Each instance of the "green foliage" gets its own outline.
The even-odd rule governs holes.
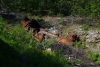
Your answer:
[[[60,19],[59,24],[63,25],[67,25],[66,24],[61,17],[61,21]]]
[[[84,30],[88,30],[89,29],[89,25],[85,24],[84,24],[80,27]]]
[[[84,48],[85,46],[85,42],[76,42],[74,46],[77,48]]]
[[[0,61],[1,59],[0,64],[1,64],[0,67],[55,67],[55,66],[59,67],[63,67],[67,66],[70,67],[72,66],[70,62],[68,62],[70,61],[65,59],[65,58],[57,56],[57,55],[51,52],[51,53],[40,51],[42,50],[37,49],[38,44],[40,44],[40,43],[35,41],[30,35],[31,34],[27,34],[29,33],[25,31],[24,28],[21,27],[20,24],[16,24],[15,26],[11,26],[10,28],[5,28],[10,25],[6,23],[8,22],[6,21],[4,21],[1,17],[0,19],[0,30],[1,28],[0,33]]]
[[[44,15],[57,15],[59,13],[65,15],[63,16],[70,15],[76,15],[85,16],[96,17],[100,17],[100,7],[99,9],[100,3],[99,3],[100,1],[98,0],[80,0],[82,1],[78,0],[30,0],[26,1],[22,0],[12,0],[14,1],[10,0],[1,0],[1,4],[0,2],[1,6],[0,7],[3,8],[9,9],[15,11],[19,12],[23,12],[30,13],[38,15],[38,14],[41,15],[39,14]]]
[[[63,17],[65,15],[58,13],[57,16],[59,17]]]
[[[3,21],[3,20],[0,16],[0,33],[5,29],[3,28],[7,25],[6,24],[5,22],[7,21]]]
[[[94,39],[99,40],[100,40],[100,37],[97,37]]]
[[[100,28],[100,20],[98,20],[95,24],[96,29],[97,28]]]
[[[96,64],[100,65],[100,61],[99,63],[100,59],[100,54],[97,52],[89,52],[88,57],[90,59],[96,63]]]

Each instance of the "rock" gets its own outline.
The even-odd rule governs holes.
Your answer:
[[[100,30],[89,30],[88,32],[87,30],[86,42],[96,42],[96,38],[100,38],[100,34],[98,34],[100,31]]]
[[[67,46],[63,44],[55,43],[51,45],[51,50],[58,51],[60,50],[63,55],[68,58],[73,59],[82,59],[80,58],[84,57],[84,53],[81,49],[80,51],[79,49],[72,46]]]
[[[2,18],[10,20],[15,20],[22,19],[24,16],[22,14],[11,11],[7,10],[2,10],[1,9],[0,14],[2,17]]]

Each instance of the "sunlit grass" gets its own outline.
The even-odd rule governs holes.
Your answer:
[[[8,25],[6,20],[5,22],[1,17],[0,19],[0,46],[1,44],[0,53],[1,53],[0,56],[0,60],[2,60],[2,62],[0,62],[0,64],[3,64],[0,67],[62,67],[66,66],[71,67],[71,65],[70,61],[65,59],[65,58],[62,57],[62,58],[58,56],[54,53],[53,52],[49,53],[48,52],[44,52],[41,50],[37,49],[37,47],[40,43],[41,45],[41,42],[38,42],[32,38],[30,34],[24,30],[23,26],[22,28],[20,24],[17,24],[13,26],[12,25],[8,28],[6,28],[10,25]],[[49,45],[51,44],[51,42],[47,43],[46,41],[44,44],[45,46],[46,44]]]

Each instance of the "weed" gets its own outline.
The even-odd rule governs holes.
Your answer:
[[[80,27],[84,30],[88,30],[89,29],[89,25],[85,24],[84,24]]]
[[[100,40],[100,37],[97,37],[94,39],[99,40]]]
[[[62,18],[61,19],[59,22],[59,24],[64,25],[66,25]]]
[[[98,20],[95,24],[96,29],[97,28],[100,28],[100,20]]]
[[[96,63],[96,64],[100,65],[100,61],[99,63],[100,59],[100,54],[97,52],[89,52],[88,57],[90,59]]]
[[[75,42],[75,45],[73,45],[77,48],[84,48],[85,47],[84,43],[85,45],[85,42]]]
[[[58,13],[57,16],[60,17],[64,17],[64,15],[60,13]]]

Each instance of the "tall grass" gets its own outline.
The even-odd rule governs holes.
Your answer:
[[[41,43],[40,42],[36,42],[34,39],[34,38],[31,37],[30,34],[23,29],[20,24],[17,24],[13,26],[11,24],[7,24],[7,21],[4,21],[0,16],[0,61],[1,59],[0,64],[1,64],[0,67],[62,67],[66,66],[71,67],[71,65],[70,61],[65,59],[65,58],[62,57],[62,58],[58,56],[55,53],[51,52],[51,53],[40,51],[42,50],[37,49],[37,45]]]

